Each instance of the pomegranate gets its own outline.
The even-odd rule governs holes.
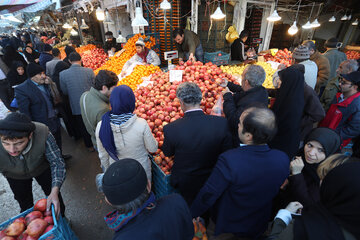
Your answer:
[[[38,200],[34,206],[34,211],[39,211],[44,212],[46,210],[47,204],[47,200],[45,199],[42,199]]]
[[[27,215],[26,215],[25,219],[26,225],[29,225],[31,221],[35,220],[33,219],[41,218],[43,217],[42,213],[39,211],[34,211],[32,212]]]
[[[22,222],[14,222],[10,224],[6,229],[5,233],[8,237],[9,236],[15,237],[20,235],[25,229],[25,224]]]
[[[30,222],[30,223],[27,228],[26,232],[29,236],[37,238],[42,235],[42,234],[48,225],[48,224],[45,220],[38,218]]]

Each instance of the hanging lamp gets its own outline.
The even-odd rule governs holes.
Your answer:
[[[281,20],[281,18],[278,14],[276,9],[278,1],[276,0],[275,4],[275,8],[272,14],[268,17],[267,18],[268,21],[273,22]]]
[[[105,19],[103,23],[108,24],[114,24],[114,21],[112,20],[108,10],[106,8],[105,11]]]
[[[171,9],[171,5],[167,0],[163,0],[160,5],[160,8],[164,10],[168,10]]]
[[[288,30],[288,32],[290,35],[294,35],[298,32],[298,28],[296,24],[297,23],[297,19],[299,10],[301,4],[301,0],[300,0],[297,11],[294,23],[293,24]]]
[[[104,21],[105,17],[105,13],[104,10],[101,9],[100,6],[96,9],[96,16],[99,21]]]
[[[356,18],[357,19],[353,22],[352,23],[353,26],[357,26],[358,24],[358,19]]]
[[[65,29],[70,29],[73,27],[67,22],[65,22],[65,23],[62,27]]]
[[[138,1],[136,1],[135,18],[132,22],[131,26],[134,27],[149,26],[149,24],[148,22],[143,16],[142,10],[140,6],[140,2]]]
[[[86,23],[84,19],[82,19],[82,23],[80,27],[80,29],[88,29],[89,27]]]
[[[310,22],[310,21],[312,14],[315,3],[314,1],[310,14],[310,15],[308,19],[308,20],[305,25],[302,26],[303,29],[311,29],[313,27]]]
[[[327,21],[331,22],[335,22],[336,20],[335,16],[334,15]]]
[[[218,6],[214,13],[210,16],[212,19],[216,20],[220,20],[225,18],[226,16],[222,11],[220,7],[220,1],[218,1]]]

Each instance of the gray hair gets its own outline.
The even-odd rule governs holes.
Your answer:
[[[120,213],[125,214],[131,211],[134,211],[141,207],[149,198],[150,194],[148,191],[147,187],[142,194],[138,197],[132,201],[128,203],[120,205],[114,205],[112,204],[113,207],[117,209]]]
[[[202,94],[200,89],[197,84],[190,82],[185,82],[181,84],[180,84],[177,89],[176,95],[184,104],[189,105],[197,105],[201,103],[202,98]]]
[[[310,40],[307,40],[303,42],[302,45],[304,45],[310,49],[308,50],[312,50],[316,51],[316,46],[314,42]]]
[[[346,60],[343,62],[346,67],[346,68],[349,74],[350,73],[358,70],[359,66],[357,61],[353,59],[349,60]]]
[[[266,75],[265,71],[262,66],[256,65],[250,65],[245,68],[245,72],[244,77],[246,81],[247,79],[251,87],[261,86],[264,82],[266,77]]]

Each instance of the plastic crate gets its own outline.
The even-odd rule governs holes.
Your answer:
[[[52,213],[54,224],[54,225],[53,229],[39,237],[38,240],[79,240],[71,229],[67,221],[60,215],[58,220],[56,219],[55,214],[54,208],[52,205]],[[1,231],[6,228],[16,219],[22,217],[24,217],[29,213],[33,211],[33,208],[31,208],[1,224],[0,227],[0,231]]]
[[[206,52],[204,53],[204,57],[205,63],[210,62],[219,66],[220,65],[226,65],[229,63],[230,55],[230,54],[220,51],[216,51],[218,52],[211,52],[213,53]]]
[[[176,192],[174,188],[170,185],[170,178],[171,174],[167,175],[162,171],[160,167],[156,164],[153,157],[151,157],[152,167],[153,190],[157,199],[162,197],[170,194]]]

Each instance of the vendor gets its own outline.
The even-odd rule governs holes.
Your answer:
[[[120,44],[117,43],[115,38],[113,37],[113,33],[110,31],[109,31],[105,33],[105,39],[104,50],[107,54],[109,52],[107,51],[112,51],[114,53],[122,49]]]
[[[231,48],[231,60],[234,61],[240,61],[242,62],[246,60],[247,59],[246,48],[249,46],[245,45],[245,43],[247,41],[249,34],[249,33],[247,30],[243,30],[240,34],[238,39],[237,39],[232,43]]]
[[[193,61],[199,61],[204,62],[204,52],[198,36],[193,31],[176,28],[173,33],[173,37],[176,43],[176,44],[178,51],[179,57],[179,61],[184,61],[188,60]]]
[[[151,64],[155,66],[159,66],[161,63],[160,59],[156,52],[150,49],[146,48],[144,40],[140,37],[137,42],[135,44],[137,53],[125,63],[122,73],[121,72],[121,77],[123,77],[129,73],[128,69],[130,68],[132,69],[134,68],[130,66],[132,65],[136,65],[140,64],[145,65],[149,65]]]
[[[83,44],[86,45],[91,44],[89,43],[94,43],[95,41],[95,40],[92,35],[90,35],[88,30],[86,29],[82,29]]]

